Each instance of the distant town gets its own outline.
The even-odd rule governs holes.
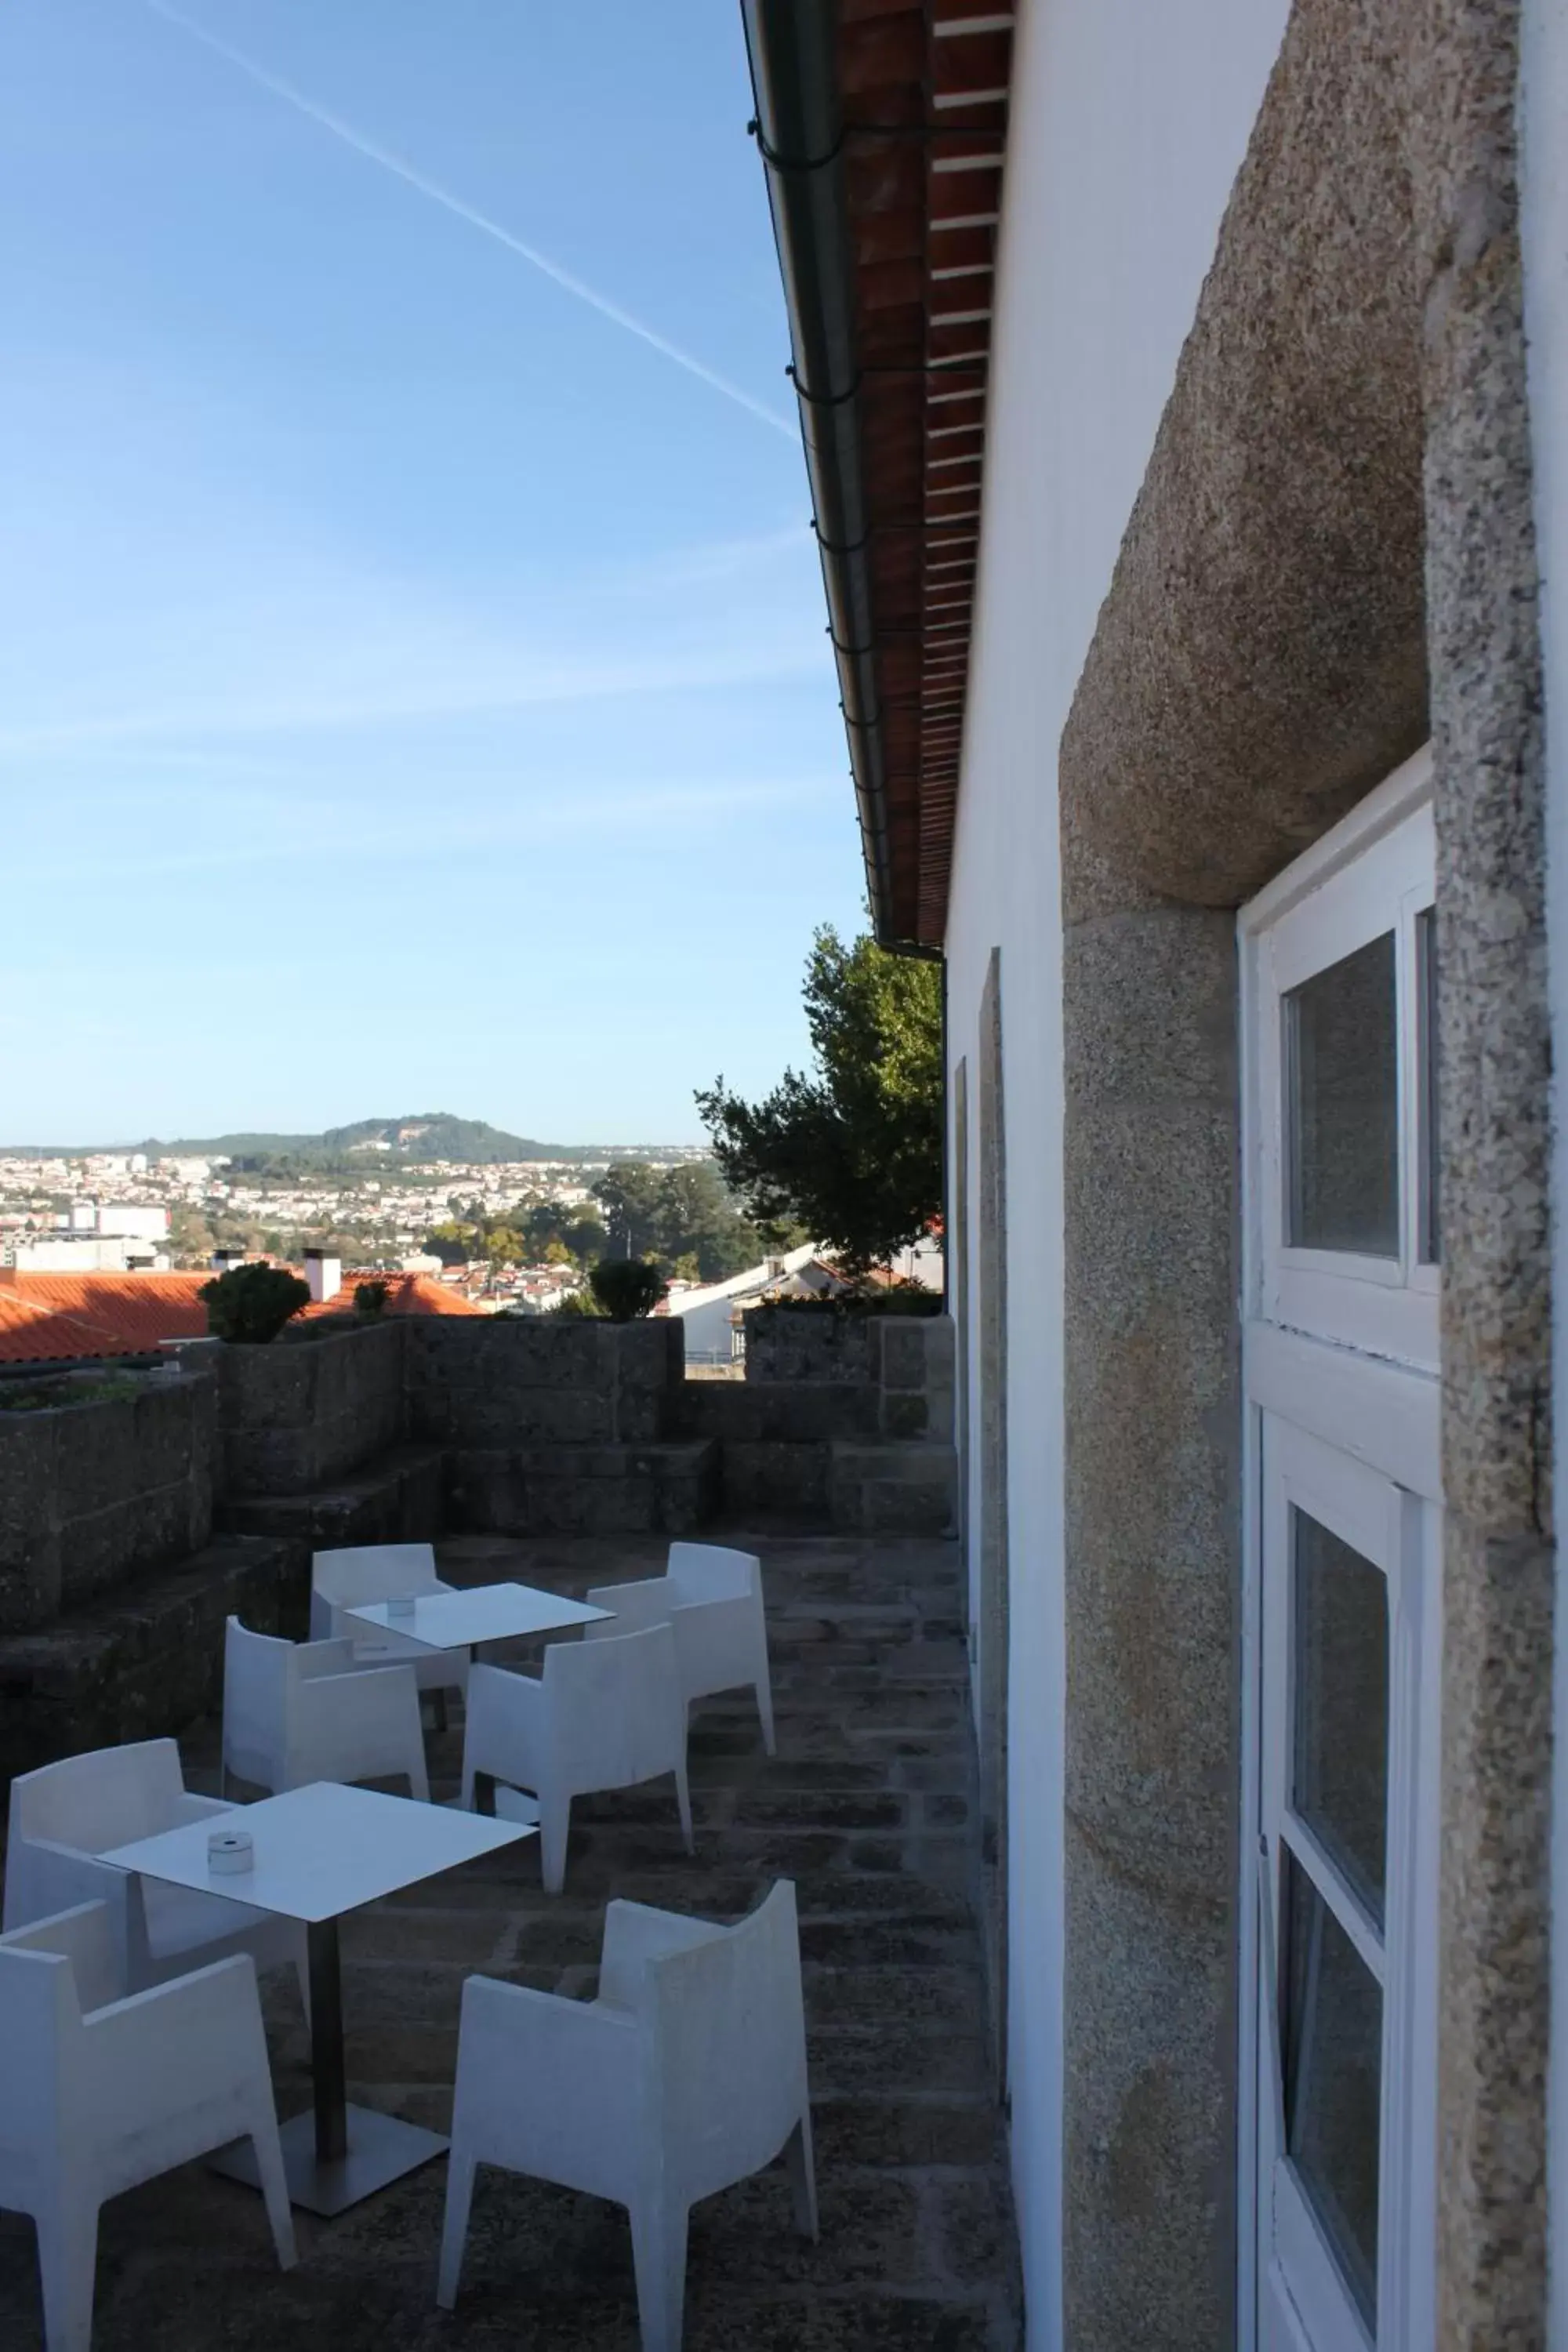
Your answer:
[[[721,1257],[744,1264],[755,1239],[727,1203],[706,1151],[699,1146],[539,1147],[479,1122],[437,1116],[369,1122],[313,1136],[257,1134],[213,1139],[208,1143],[94,1150],[16,1147],[0,1151],[0,1265],[26,1274],[156,1271],[205,1267],[222,1255],[264,1255],[297,1262],[311,1248],[358,1269],[430,1274],[492,1311],[507,1306],[541,1310],[580,1284],[584,1265],[608,1248],[622,1192],[651,1194],[672,1171],[692,1169],[680,1192],[695,1189],[737,1229],[721,1239]],[[732,1263],[679,1266],[686,1281],[733,1271]],[[626,1172],[607,1204],[595,1193],[614,1170]],[[623,1246],[643,1238],[627,1229]]]

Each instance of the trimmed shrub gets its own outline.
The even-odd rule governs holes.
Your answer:
[[[229,1343],[267,1344],[275,1339],[291,1318],[310,1301],[308,1283],[282,1267],[275,1267],[264,1260],[237,1265],[203,1286],[197,1294],[206,1305],[209,1333]]]
[[[912,1282],[898,1282],[889,1286],[858,1286],[835,1294],[808,1297],[784,1295],[764,1296],[758,1303],[773,1308],[811,1315],[931,1318],[945,1311],[945,1294]]]
[[[641,1258],[603,1259],[591,1269],[588,1279],[594,1296],[604,1316],[620,1323],[647,1318],[668,1294],[668,1284],[656,1265]]]
[[[391,1294],[387,1281],[378,1279],[360,1283],[356,1286],[353,1295],[353,1308],[359,1314],[368,1317],[378,1317],[384,1313]]]

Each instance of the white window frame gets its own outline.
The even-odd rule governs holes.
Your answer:
[[[1249,1311],[1268,1322],[1433,1371],[1437,1369],[1439,1269],[1422,1261],[1422,1012],[1417,946],[1419,916],[1435,902],[1435,859],[1429,750],[1425,749],[1244,910],[1239,925],[1244,995],[1258,1109],[1247,1167],[1256,1289]],[[1391,929],[1394,933],[1398,1016],[1399,1253],[1391,1258],[1293,1246],[1284,1237],[1289,1119],[1284,1084],[1283,1007],[1290,990]]]
[[[1404,1580],[1404,1608],[1391,1619],[1390,1676],[1417,1669],[1422,1705],[1405,1708],[1403,1769],[1414,1797],[1388,1855],[1387,1933],[1402,1935],[1408,1956],[1402,2021],[1391,2059],[1400,2081],[1405,2137],[1380,2233],[1380,2352],[1429,2352],[1435,2341],[1436,1985],[1435,1951],[1438,1837],[1441,1511],[1436,1318],[1439,1270],[1419,1261],[1417,992],[1401,966],[1402,1280],[1363,1279],[1360,1265],[1283,1264],[1283,1161],[1279,1080],[1279,970],[1265,970],[1268,932],[1278,919],[1316,901],[1338,880],[1354,897],[1353,863],[1415,816],[1430,825],[1432,753],[1426,746],[1238,914],[1241,1059],[1243,1389],[1242,1810],[1238,1892],[1238,2345],[1241,2352],[1315,2352],[1294,2305],[1276,2304],[1277,2324],[1263,2329],[1268,2251],[1259,2196],[1261,2141],[1275,2126],[1265,2110],[1275,2080],[1259,2058],[1268,2024],[1262,2000],[1261,1940],[1278,1923],[1278,1840],[1262,1854],[1264,1795],[1262,1568],[1265,1414],[1275,1416],[1399,1490],[1400,1559],[1415,1543],[1422,1568]],[[1434,897],[1425,868],[1395,890],[1402,958],[1405,928]],[[1363,935],[1391,927],[1386,914]],[[1296,1261],[1331,1255],[1289,1252]]]
[[[1262,1958],[1283,1955],[1283,1850],[1292,1849],[1383,1993],[1377,2345],[1408,2352],[1433,2340],[1430,2290],[1435,2218],[1433,2082],[1436,2047],[1436,1985],[1433,1967],[1437,1755],[1432,1733],[1440,1609],[1439,1517],[1423,1498],[1292,1424],[1266,1414],[1260,1434],[1264,1471],[1262,1540],[1268,1563],[1261,1629],[1264,1688],[1275,1700],[1263,1723],[1258,1850],[1264,1861],[1254,1904],[1266,1906]],[[1383,1926],[1375,1924],[1291,1801],[1295,1700],[1292,1512],[1305,1512],[1375,1566],[1386,1579],[1389,1617],[1388,1804]],[[1320,2224],[1280,2144],[1279,2012],[1268,2000],[1256,2043],[1258,2170],[1264,2306],[1281,2297],[1315,2352],[1373,2345]]]

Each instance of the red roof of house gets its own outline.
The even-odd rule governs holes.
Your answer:
[[[32,1362],[154,1352],[161,1340],[206,1336],[206,1309],[197,1293],[211,1276],[204,1272],[37,1274],[0,1268],[0,1362]],[[363,1282],[380,1279],[387,1285],[386,1314],[471,1315],[479,1310],[425,1274],[349,1274],[332,1299],[306,1306],[301,1318],[313,1318],[353,1310],[353,1290]]]

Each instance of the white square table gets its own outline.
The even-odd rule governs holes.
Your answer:
[[[342,1784],[319,1782],[108,1851],[100,1858],[123,1869],[306,1923],[308,1941],[314,2111],[284,2124],[280,2135],[291,2200],[330,2218],[442,2153],[449,2144],[442,2136],[346,2101],[338,1919],[342,1915],[532,1833],[526,1824],[488,1819]],[[244,1829],[254,1841],[254,1865],[241,1874],[211,1869],[206,1843],[214,1829]],[[217,2168],[257,2186],[248,2141],[222,2156]]]
[[[471,1659],[480,1644],[565,1630],[610,1617],[615,1612],[513,1581],[416,1595],[411,1604],[383,1601],[351,1606],[342,1613],[382,1631],[394,1632],[437,1650],[468,1648]]]

